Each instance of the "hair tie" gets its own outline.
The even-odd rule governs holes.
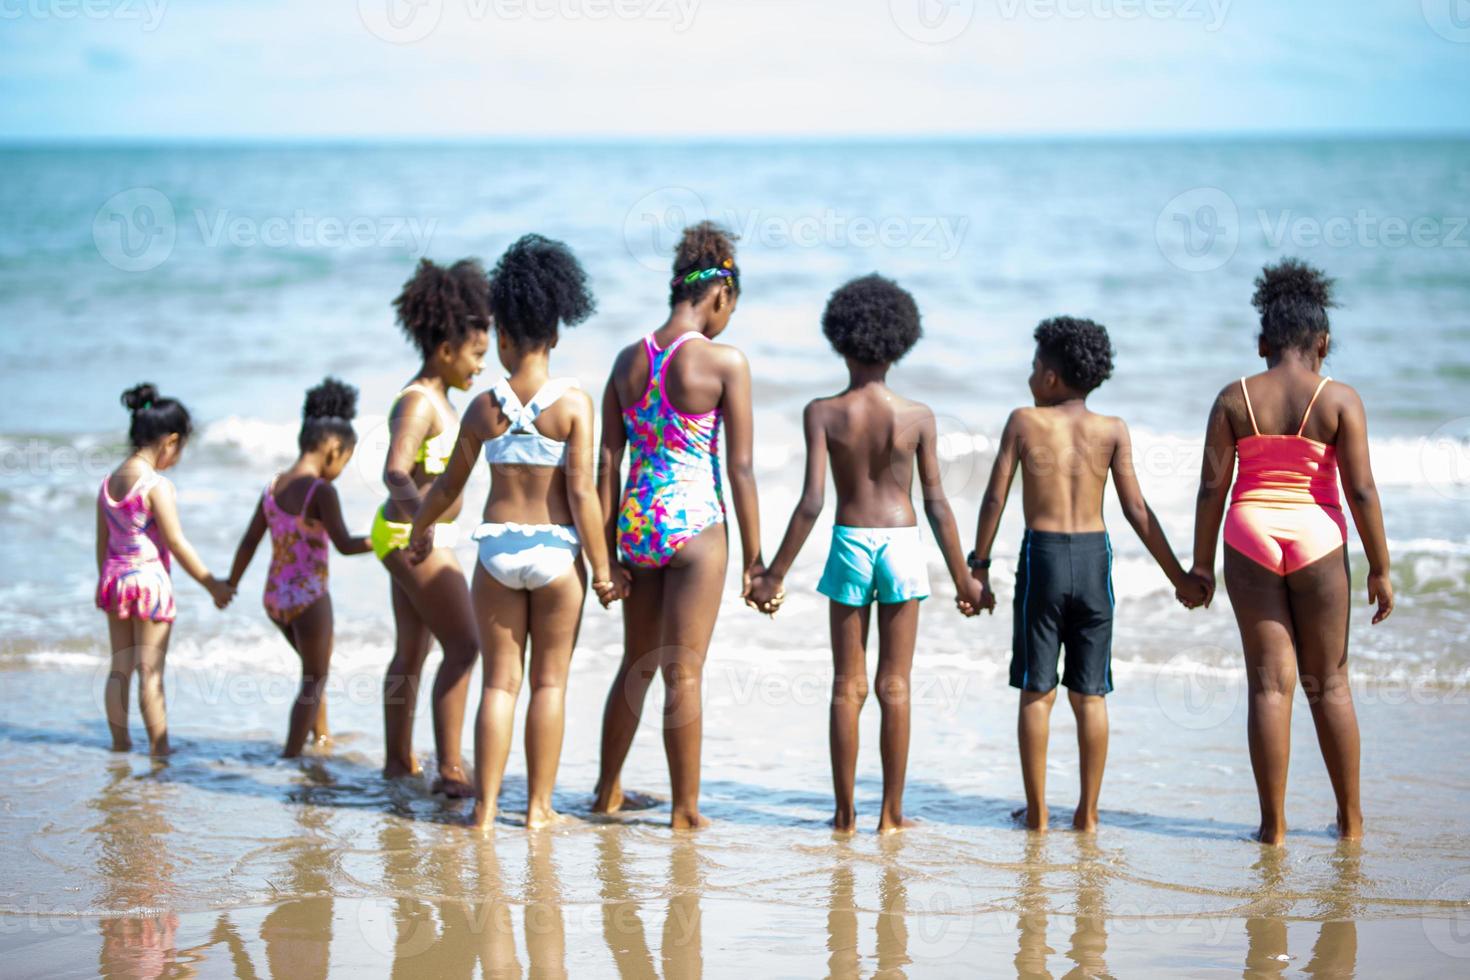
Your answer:
[[[682,277],[676,276],[673,281],[676,285],[681,282],[686,285],[692,284],[699,281],[703,281],[713,278],[733,278],[735,274],[730,267],[733,263],[726,259],[726,266],[722,268],[712,268],[693,271]]]
[[[141,410],[147,410],[151,408],[153,403],[152,400],[146,400],[141,407]]]

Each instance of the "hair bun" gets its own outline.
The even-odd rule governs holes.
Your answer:
[[[336,378],[330,376],[307,392],[303,413],[304,419],[325,418],[337,418],[349,421],[355,417],[358,394],[358,389]]]
[[[150,407],[159,397],[156,386],[150,383],[142,383],[125,391],[121,397],[121,403],[133,413]]]
[[[1334,280],[1319,270],[1295,258],[1286,258],[1276,265],[1266,267],[1255,281],[1256,290],[1252,300],[1254,306],[1262,314],[1281,303],[1305,303],[1324,309],[1334,306],[1333,292]]]

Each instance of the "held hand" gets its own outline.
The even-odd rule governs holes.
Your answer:
[[[977,614],[981,611],[985,611],[993,615],[996,604],[996,598],[990,583],[989,570],[972,570],[971,577],[979,587],[979,595],[976,601]]]
[[[624,593],[615,579],[615,573],[610,572],[605,578],[595,578],[591,585],[601,606],[606,610],[613,603],[624,597]],[[626,571],[619,568],[618,572],[626,576]]]
[[[1208,609],[1212,602],[1216,587],[1216,581],[1213,569],[1196,565],[1187,573],[1188,577],[1204,589],[1204,596],[1199,604]],[[1191,609],[1198,606],[1190,606]]]
[[[1368,600],[1370,604],[1376,603],[1377,609],[1373,616],[1372,621],[1375,625],[1387,619],[1391,614],[1395,606],[1395,598],[1392,584],[1388,572],[1370,572],[1367,579]]]
[[[1208,595],[1208,588],[1204,581],[1195,575],[1186,575],[1176,588],[1176,599],[1187,609],[1195,609],[1203,606]]]
[[[434,539],[434,529],[430,527],[425,529],[420,533],[412,537],[405,551],[410,564],[417,566],[427,559],[433,549]]]
[[[776,577],[767,572],[758,575],[753,579],[745,596],[747,604],[758,611],[773,617],[784,601],[785,595],[782,579]]]
[[[236,593],[236,588],[228,582],[211,577],[206,583],[205,587],[210,594],[217,609],[222,610],[228,606]]]
[[[979,615],[982,591],[979,583],[973,577],[968,577],[956,583],[956,607],[966,618]]]

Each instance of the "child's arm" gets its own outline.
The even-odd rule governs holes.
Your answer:
[[[803,424],[806,449],[806,464],[802,493],[793,512],[777,553],[764,574],[756,577],[752,584],[750,600],[759,611],[774,613],[779,604],[776,600],[785,577],[809,535],[824,506],[825,484],[828,456],[826,429],[819,403],[814,401],[805,406]]]
[[[96,508],[96,541],[95,545],[97,570],[99,575],[101,575],[108,551],[109,531],[107,520],[99,503]]]
[[[994,542],[1020,459],[1020,435],[1021,423],[1019,411],[1013,411],[1006,422],[987,487],[983,497],[978,519],[974,551],[976,558],[989,561]],[[972,575],[981,587],[979,607],[994,612],[995,597],[990,584],[989,568],[973,570]]]
[[[421,393],[409,393],[399,398],[392,411],[389,421],[389,444],[384,464],[383,479],[391,500],[403,503],[410,511],[420,504],[420,491],[413,479],[419,447],[425,442],[436,414],[427,396]]]
[[[617,521],[622,502],[622,464],[627,438],[614,379],[618,368],[616,364],[605,388],[602,407],[602,424],[596,477],[599,502],[604,523],[603,536],[606,553],[611,557],[617,554]],[[631,578],[628,570],[619,565],[611,570],[618,599],[627,598]]]
[[[176,507],[175,491],[171,482],[165,479],[158,482],[149,493],[149,504],[164,542],[186,572],[209,591],[217,607],[222,608],[229,603],[236,589],[228,583],[215,578],[201,560],[191,544],[183,534]]]
[[[592,572],[592,586],[604,608],[621,596],[612,578],[602,510],[594,474],[592,439],[594,423],[592,401],[585,392],[578,390],[570,394],[574,408],[571,430],[567,445],[565,474],[569,507]]]
[[[937,454],[937,427],[932,411],[925,408],[920,430],[917,451],[917,468],[926,516],[932,532],[939,545],[957,592],[957,605],[966,616],[978,614],[981,597],[979,586],[971,577],[959,540],[957,525],[942,484],[942,473]]]
[[[727,347],[723,349],[725,367],[724,390],[721,404],[727,435],[727,462],[729,482],[741,537],[743,578],[741,595],[748,596],[752,578],[764,571],[762,559],[759,520],[759,506],[753,466],[753,418],[750,369],[745,356],[734,348]]]
[[[238,546],[227,582],[232,589],[238,589],[239,584],[259,545],[267,530],[267,525],[263,509],[263,502],[258,499],[251,521]]]
[[[414,563],[421,562],[433,550],[432,530],[436,521],[451,507],[461,494],[479,455],[488,429],[488,415],[491,396],[487,393],[477,396],[466,411],[461,423],[456,444],[444,472],[437,477],[420,499],[410,534],[409,558]]]
[[[369,538],[365,536],[355,536],[347,529],[341,507],[340,498],[335,487],[329,483],[325,483],[317,488],[311,502],[316,509],[316,517],[325,526],[328,536],[339,553],[345,555],[354,555],[369,552],[372,548]]]
[[[1378,604],[1372,620],[1374,624],[1381,622],[1392,613],[1395,603],[1394,593],[1390,577],[1390,559],[1376,484],[1371,469],[1367,431],[1366,413],[1357,392],[1348,386],[1342,386],[1345,390],[1346,402],[1341,414],[1336,445],[1340,470],[1348,504],[1369,563],[1367,585],[1369,602]]]
[[[1125,517],[1177,591],[1202,600],[1189,577],[1169,545],[1166,535],[1143,495],[1134,468],[1130,434],[1125,422],[1118,419],[1111,461],[1111,473]]]
[[[1235,465],[1235,439],[1222,398],[1217,396],[1207,423],[1196,509],[1192,568],[1190,574],[1205,585],[1207,593],[1204,605],[1208,606],[1214,592],[1217,545]]]

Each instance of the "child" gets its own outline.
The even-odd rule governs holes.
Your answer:
[[[567,245],[532,234],[519,239],[502,256],[491,277],[489,297],[500,361],[509,374],[471,402],[460,425],[457,450],[422,502],[413,525],[412,559],[429,554],[433,524],[460,495],[482,451],[492,479],[478,531],[479,559],[471,590],[483,648],[483,689],[476,729],[475,768],[478,795],[471,822],[483,830],[492,826],[511,740],[528,639],[532,644],[531,697],[526,720],[527,828],[538,828],[558,820],[551,799],[563,741],[566,683],[587,589],[583,552],[591,560],[594,589],[605,606],[615,595],[593,469],[593,403],[574,378],[551,378],[548,359],[559,338],[559,325],[574,326],[593,314],[596,306],[583,269]]]
[[[600,770],[594,810],[614,813],[635,798],[621,788],[621,770],[640,719],[643,701],[656,669],[665,682],[664,740],[673,794],[671,824],[674,829],[696,829],[709,823],[699,812],[703,669],[720,603],[727,565],[728,543],[718,444],[720,424],[725,424],[730,488],[739,524],[745,591],[761,566],[758,504],[752,463],[753,421],[749,364],[738,348],[712,342],[727,328],[738,302],[740,283],[732,236],[709,221],[686,228],[674,258],[667,319],[658,329],[618,353],[604,394],[599,493],[608,524],[610,552],[615,546],[620,559],[618,593],[628,589],[624,606],[624,656],[605,704]],[[631,450],[627,487],[622,484],[621,464],[625,450]]]
[[[210,593],[218,609],[227,606],[235,589],[212,576],[184,535],[178,517],[174,487],[161,473],[177,463],[192,429],[189,413],[178,400],[161,397],[153,385],[144,383],[126,391],[120,400],[131,412],[129,436],[133,451],[100,485],[97,506],[96,555],[99,577],[95,602],[107,615],[113,663],[105,686],[105,706],[114,752],[131,750],[128,728],[128,694],[132,674],[139,674],[139,704],[153,756],[169,755],[163,679],[164,663],[175,613],[170,556],[176,556],[183,569]]]
[[[865,656],[872,604],[878,602],[879,651],[877,681],[882,722],[883,800],[878,832],[888,834],[914,825],[901,812],[910,730],[909,683],[921,600],[929,595],[929,579],[911,493],[916,463],[927,518],[957,592],[957,605],[967,615],[975,615],[980,592],[967,571],[954,519],[941,484],[934,415],[927,406],[898,395],[885,384],[888,371],[921,337],[920,315],[912,296],[892,281],[874,274],[848,282],[831,295],[822,322],[824,334],[849,368],[849,384],[841,394],[811,402],[803,412],[807,454],[804,490],[779,550],[766,573],[754,579],[750,598],[761,611],[773,612],[779,606],[782,582],[822,510],[828,454],[838,499],[829,558],[817,591],[829,598],[834,677],[829,725],[835,801],[834,829],[847,834],[855,829],[854,785],[858,743],[858,717],[868,692]]]
[[[1132,462],[1129,431],[1122,419],[1094,414],[1086,406],[1086,397],[1111,375],[1113,351],[1105,328],[1089,320],[1059,317],[1042,322],[1035,331],[1037,346],[1029,383],[1036,407],[1015,409],[1008,418],[979,516],[975,548],[969,560],[982,592],[981,607],[993,611],[995,600],[989,579],[990,552],[1017,466],[1023,469],[1023,504],[1026,527],[1017,575],[1010,684],[1021,689],[1018,732],[1027,806],[1014,814],[1031,830],[1047,830],[1045,786],[1049,715],[1054,702],[1060,647],[1066,646],[1066,665],[1060,682],[1067,687],[1078,727],[1081,791],[1072,826],[1079,831],[1096,831],[1098,798],[1107,751],[1108,727],[1104,696],[1112,690],[1111,649],[1114,598],[1111,580],[1112,548],[1102,520],[1103,495],[1110,469],[1125,516],[1176,589],[1180,600],[1191,607],[1204,602],[1204,583],[1184,572],[1139,488]]]
[[[371,551],[369,539],[348,533],[333,482],[351,460],[357,441],[351,422],[356,413],[357,389],[329,377],[307,392],[298,444],[300,454],[293,465],[268,483],[238,547],[228,583],[236,589],[266,531],[271,534],[272,554],[263,597],[266,612],[302,661],[302,685],[291,711],[283,758],[299,757],[309,732],[320,746],[328,740],[325,689],[333,640],[333,609],[328,589],[328,540],[345,556]]]
[[[488,279],[479,261],[466,259],[445,267],[424,258],[394,301],[399,325],[422,359],[413,377],[396,396],[389,415],[390,440],[383,472],[388,498],[376,514],[370,535],[374,552],[392,578],[391,598],[396,630],[396,648],[384,679],[385,778],[415,776],[420,770],[411,746],[420,677],[433,640],[439,640],[444,658],[433,685],[432,708],[438,767],[432,790],[452,798],[470,797],[474,791],[463,769],[461,747],[463,720],[471,673],[479,651],[479,640],[468,584],[451,545],[452,523],[462,506],[462,498],[454,499],[440,516],[429,557],[415,564],[408,555],[412,522],[430,485],[446,468],[456,443],[459,421],[447,397],[451,390],[468,390],[481,370],[489,342]]]

